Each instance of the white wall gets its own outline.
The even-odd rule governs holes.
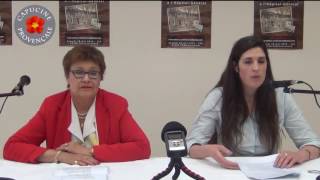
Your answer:
[[[212,49],[160,49],[161,23],[161,2],[140,2],[110,2],[110,47],[103,47],[99,48],[105,55],[108,64],[105,80],[101,83],[101,87],[117,93],[127,98],[129,102],[129,107],[136,120],[145,131],[151,142],[152,148],[152,156],[165,156],[165,148],[160,138],[161,129],[169,121],[175,120],[179,121],[189,128],[204,97],[217,81],[226,64],[233,43],[239,38],[253,33],[253,2],[246,1],[242,2],[232,2],[214,1],[212,8]],[[13,46],[0,46],[0,93],[9,92],[17,83],[21,75],[26,74],[31,77],[31,84],[25,88],[25,95],[20,97],[10,97],[7,102],[0,117],[0,142],[1,152],[7,138],[31,118],[46,96],[65,89],[66,85],[63,73],[62,58],[71,47],[59,47],[58,35],[59,31],[58,15],[58,2],[39,1],[31,2],[15,1],[12,10],[14,20],[17,12],[28,5],[35,4],[43,5],[51,11],[56,19],[56,31],[51,40],[42,46],[34,47],[26,45],[18,39],[13,30]],[[304,48],[300,50],[270,50],[273,70],[276,79],[294,79],[303,80],[311,84],[316,89],[320,89],[320,83],[318,75],[319,64],[318,53],[320,49],[320,26],[318,22],[320,2],[306,2],[304,12]],[[296,94],[295,96],[306,117],[320,135],[320,111],[317,107],[311,95]],[[285,147],[292,147],[289,141],[285,140]],[[4,101],[1,97],[0,104]]]

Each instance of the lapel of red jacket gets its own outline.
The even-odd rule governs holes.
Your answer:
[[[105,99],[106,97],[105,92],[104,92],[100,89],[99,88],[96,99],[96,120],[99,138],[99,144],[103,144],[108,143],[107,140],[108,139],[107,136],[109,134],[110,130],[110,119],[108,111],[108,107],[107,109],[106,104],[107,99]]]
[[[67,91],[65,96],[63,104],[60,106],[57,117],[58,117],[57,122],[57,129],[55,141],[56,143],[56,147],[60,146],[60,145],[71,141],[71,135],[69,131],[68,132],[68,128],[71,122],[71,96],[69,91]]]

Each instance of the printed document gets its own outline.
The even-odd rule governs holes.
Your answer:
[[[267,179],[281,177],[289,175],[297,176],[300,174],[300,170],[296,168],[278,168],[274,167],[274,163],[278,154],[274,154],[274,155],[265,156],[261,157],[253,157],[234,160],[230,158],[230,160],[238,163],[241,171],[248,177],[250,178],[259,179]]]
[[[54,173],[54,179],[57,180],[108,180],[108,171],[109,173],[108,167],[104,166],[75,166],[73,167],[64,167],[57,169]]]

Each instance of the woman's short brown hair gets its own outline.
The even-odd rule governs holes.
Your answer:
[[[63,67],[64,69],[65,77],[68,77],[69,75],[71,65],[78,62],[92,62],[97,65],[99,66],[100,70],[101,79],[102,81],[103,77],[106,67],[104,59],[104,56],[100,50],[95,47],[87,45],[79,45],[72,48],[72,49],[67,52],[63,59]]]

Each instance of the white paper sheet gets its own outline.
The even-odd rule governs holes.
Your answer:
[[[295,168],[278,168],[274,167],[274,163],[276,158],[278,154],[274,154],[274,155],[259,157],[253,157],[249,159],[243,160],[240,159],[235,161],[239,164],[240,169],[247,177],[257,179],[267,179],[281,177],[288,175],[293,175],[297,176],[300,174],[300,170],[299,170]]]
[[[54,179],[57,180],[108,180],[108,174],[109,172],[108,167],[104,166],[75,166],[73,167],[64,167],[57,169],[54,173]]]

